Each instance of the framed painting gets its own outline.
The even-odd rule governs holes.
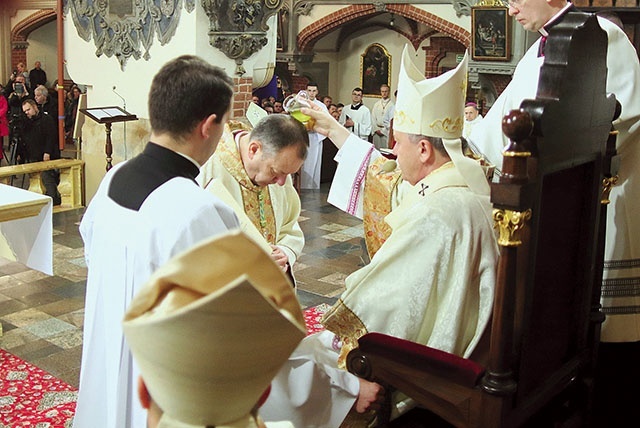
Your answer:
[[[391,56],[383,45],[375,43],[366,48],[365,52],[361,56],[360,70],[361,78],[361,86],[364,96],[373,97],[380,97],[380,86],[383,84],[391,85]]]
[[[508,14],[508,8],[504,7],[480,7],[472,7],[472,59],[478,61],[509,61],[511,56],[511,20]]]

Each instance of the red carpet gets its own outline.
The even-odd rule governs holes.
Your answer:
[[[64,428],[71,427],[77,396],[77,390],[63,381],[27,362],[5,351],[0,348],[0,427],[7,428],[41,427],[54,428]],[[320,322],[325,312],[331,307],[326,304],[321,304],[304,310],[305,321],[308,334],[315,333],[325,329]]]
[[[71,426],[77,395],[77,390],[63,381],[11,354],[0,349],[0,426],[13,428],[32,427],[64,428]]]
[[[307,330],[308,335],[324,330],[324,326],[320,322],[324,314],[330,307],[329,305],[325,304],[320,304],[320,305],[306,309],[304,312],[305,322]]]

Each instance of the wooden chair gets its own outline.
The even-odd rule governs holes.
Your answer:
[[[605,216],[612,156],[615,150],[615,135],[609,132],[616,109],[615,96],[605,96],[607,36],[592,15],[572,11],[550,34],[535,100],[527,100],[503,119],[503,129],[511,142],[504,153],[503,174],[499,182],[491,186],[495,225],[499,230],[500,256],[493,313],[489,355],[486,362],[474,361],[418,344],[371,332],[359,339],[359,347],[348,355],[347,365],[350,372],[403,392],[424,407],[456,427],[579,426],[588,425],[599,330],[603,317],[599,302],[602,273]]]

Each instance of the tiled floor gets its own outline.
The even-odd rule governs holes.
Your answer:
[[[0,320],[5,333],[0,339],[0,347],[77,387],[80,368],[85,285],[87,272],[83,255],[83,244],[77,228],[84,211],[78,210],[53,214],[54,237],[54,276],[49,276],[29,269],[19,264],[0,260]],[[303,211],[300,223],[306,238],[306,244],[302,255],[294,267],[300,302],[306,307],[324,303],[333,304],[344,288],[344,278],[364,263],[362,222],[339,211],[326,203],[327,185],[323,184],[320,191],[303,190],[301,195]]]

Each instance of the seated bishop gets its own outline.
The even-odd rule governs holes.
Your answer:
[[[480,164],[463,155],[461,141],[466,83],[467,56],[456,69],[432,79],[426,79],[412,63],[407,46],[403,52],[394,120],[395,154],[399,171],[394,170],[372,145],[350,133],[329,115],[316,110],[307,111],[316,120],[315,128],[325,133],[338,147],[338,167],[330,193],[330,202],[350,213],[362,216],[364,194],[373,191],[375,201],[386,213],[378,221],[388,226],[388,233],[368,264],[346,278],[344,292],[322,320],[326,331],[305,337],[272,383],[272,393],[262,409],[265,420],[290,420],[297,426],[311,427],[366,426],[379,403],[383,389],[344,371],[346,354],[357,345],[358,338],[369,332],[378,332],[409,340],[465,357],[481,352],[485,347],[492,308],[498,256],[498,248],[492,223],[488,181]]]

